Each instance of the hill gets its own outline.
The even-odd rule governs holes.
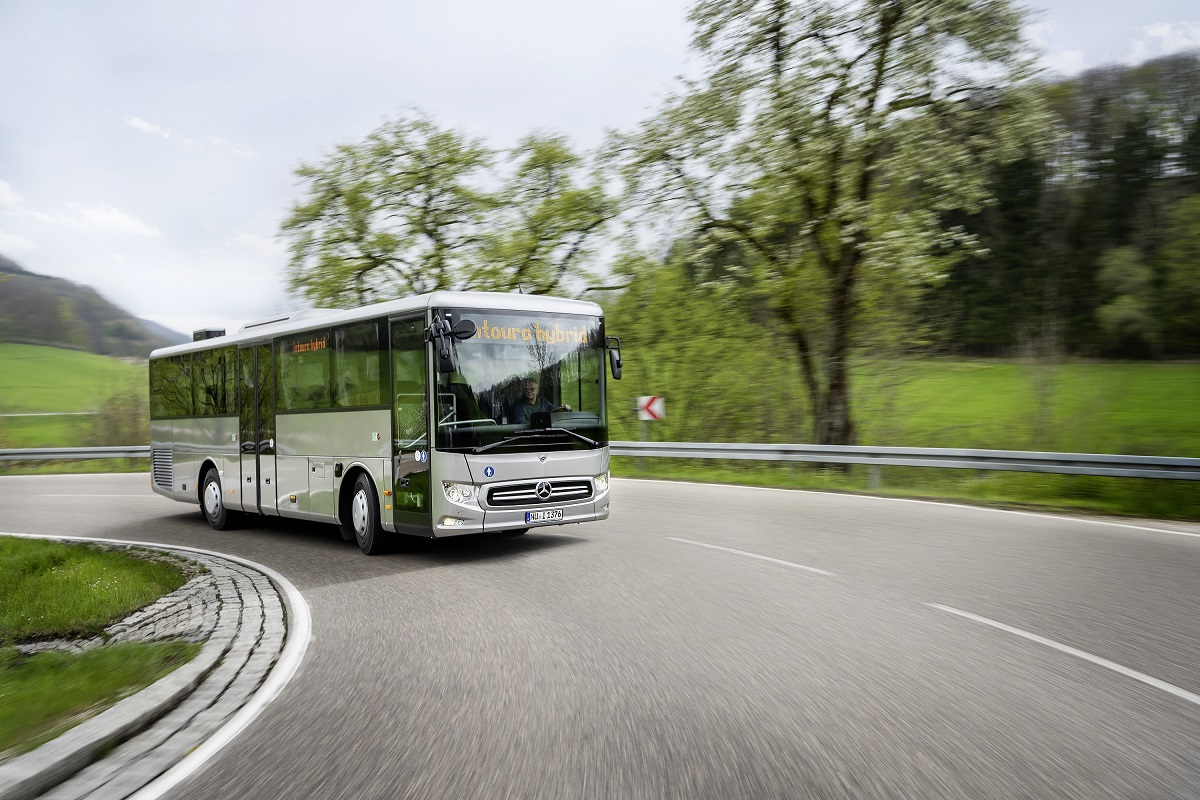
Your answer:
[[[146,358],[153,349],[189,341],[190,337],[136,317],[105,299],[92,288],[61,279],[29,272],[10,259],[0,255],[0,342],[35,344],[89,351],[103,355]]]

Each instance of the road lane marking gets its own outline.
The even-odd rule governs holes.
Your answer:
[[[1200,695],[1186,690],[1180,687],[1078,649],[988,618],[940,604],[926,603],[929,607],[981,623],[1074,656],[1166,692],[1196,705],[1200,705]]]
[[[772,492],[801,493],[824,495],[843,498],[858,498],[894,502],[911,503],[995,513],[1008,514],[1096,525],[1105,525],[1143,531],[1195,538],[1200,538],[1199,533],[1152,527],[1123,522],[1084,518],[1061,514],[1053,514],[997,508],[939,501],[864,494],[849,492],[832,492],[819,490],[753,486],[737,484],[724,484],[693,481],[679,481],[663,479],[625,478],[612,478],[613,481],[621,481],[651,483],[674,483],[716,488],[737,489],[749,489]]]
[[[669,540],[736,554],[779,564],[827,576],[836,576],[831,572],[817,568],[762,555],[687,539],[666,536]]]

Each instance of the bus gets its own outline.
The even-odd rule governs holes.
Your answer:
[[[621,378],[620,341],[605,335],[601,308],[595,303],[533,295],[442,291],[347,310],[307,309],[245,324],[233,335],[217,329],[196,331],[192,342],[153,351],[149,365],[153,491],[178,501],[199,505],[206,522],[219,531],[257,514],[331,523],[370,556],[384,551],[401,536],[443,537],[475,533],[523,534],[530,528],[603,520],[609,515],[609,462],[606,378]]]

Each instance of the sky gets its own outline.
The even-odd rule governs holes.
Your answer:
[[[682,73],[696,73],[697,61],[688,51],[687,3],[679,0],[607,0],[591,3],[538,0],[427,2],[403,0],[163,2],[159,0],[59,1],[0,0],[0,252],[31,271],[87,284],[134,314],[185,333],[204,327],[236,328],[248,321],[308,304],[283,289],[287,249],[278,237],[280,222],[301,194],[293,172],[300,163],[318,161],[339,144],[359,141],[385,121],[419,108],[437,120],[507,148],[533,129],[563,133],[582,149],[599,145],[607,129],[629,129],[651,114]],[[1028,29],[1048,70],[1066,76],[1106,63],[1135,63],[1162,54],[1200,47],[1200,11],[1193,0],[1040,0]]]

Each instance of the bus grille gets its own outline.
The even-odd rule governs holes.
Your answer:
[[[593,494],[590,480],[550,480],[550,495],[545,499],[540,498],[537,493],[538,482],[505,485],[492,488],[487,492],[488,504],[494,507],[519,506],[571,502],[589,499]]]
[[[168,449],[154,448],[152,452],[152,472],[154,483],[160,487],[167,489],[172,489],[173,475],[172,451]]]

